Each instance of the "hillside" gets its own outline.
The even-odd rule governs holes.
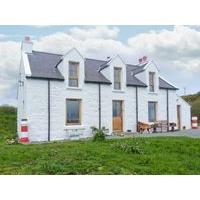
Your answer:
[[[192,113],[192,115],[197,115],[199,120],[200,118],[200,92],[198,92],[198,93],[190,95],[182,96],[184,100],[185,99],[192,107],[191,111]]]
[[[0,141],[1,141],[8,138],[15,138],[16,136],[16,109],[15,107],[7,106],[0,106]]]

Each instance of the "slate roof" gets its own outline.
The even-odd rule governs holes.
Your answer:
[[[29,66],[30,64],[31,72],[31,77],[34,78],[42,78],[60,80],[64,80],[64,78],[57,68],[55,67],[61,60],[63,55],[40,52],[33,51],[31,54],[28,54]]]
[[[62,62],[62,59],[63,55],[43,52],[33,51],[32,53],[28,54],[28,58],[31,71],[31,77],[27,77],[30,78],[50,79],[64,81],[64,78],[56,66],[61,62]],[[86,58],[85,61],[85,82],[90,83],[112,84],[111,83],[101,72],[99,72],[99,69],[106,67],[109,61],[106,61]],[[142,65],[133,65],[127,64],[126,66],[127,82],[127,86],[133,86],[146,87],[148,86],[134,76],[134,75],[143,71],[146,64]],[[161,78],[159,78],[159,87],[162,89],[173,89],[175,90],[178,89],[171,85]]]
[[[166,89],[177,90],[179,89],[175,87],[170,84],[164,80],[160,77],[159,78],[159,88],[162,89]]]
[[[86,58],[85,61],[85,82],[92,83],[98,83],[111,84],[111,82],[103,76],[103,74],[98,71],[100,66],[103,66],[108,62],[106,61],[91,59]]]
[[[133,75],[132,71],[137,68],[137,66],[129,65],[126,66],[127,81],[127,86],[136,86],[147,87],[147,85],[145,84],[137,78],[134,76]]]
[[[133,75],[135,75],[143,71],[144,71],[144,67],[145,67],[147,63],[146,63],[142,65],[135,65],[127,64],[128,67],[132,67],[132,71],[131,71]]]

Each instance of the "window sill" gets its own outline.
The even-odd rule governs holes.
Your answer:
[[[79,87],[67,87],[67,90],[79,90],[79,91],[83,89]]]
[[[158,92],[148,92],[149,94],[158,95]]]
[[[113,92],[118,93],[124,93],[126,91],[122,90],[113,90]]]
[[[64,128],[66,130],[75,130],[73,129],[80,130],[84,130],[86,127],[83,125],[65,125]]]

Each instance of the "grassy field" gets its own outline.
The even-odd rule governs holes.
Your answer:
[[[107,140],[103,142],[93,142],[92,140],[78,141],[59,142],[40,144],[32,144],[28,145],[16,144],[10,145],[6,144],[6,139],[15,137],[16,129],[16,109],[8,107],[0,108],[0,174],[200,174],[200,139],[181,137],[139,138]]]
[[[82,141],[73,141],[60,143],[23,145],[19,144],[12,145],[0,144],[0,174],[200,174],[200,139],[184,138],[177,137],[179,138],[161,137],[163,138],[134,138],[115,140],[108,140],[104,142]]]

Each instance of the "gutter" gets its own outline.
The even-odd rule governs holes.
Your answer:
[[[50,141],[50,79],[48,79],[48,141]]]
[[[101,129],[101,85],[99,82],[98,86],[99,98],[99,129]]]
[[[139,131],[138,128],[138,88],[136,85],[136,131],[138,132]]]

